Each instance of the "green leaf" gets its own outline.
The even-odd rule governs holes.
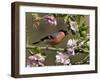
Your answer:
[[[35,54],[40,53],[41,53],[41,49],[39,47],[35,47],[34,49],[33,47],[33,51]]]
[[[36,14],[32,13],[32,16],[38,16],[38,14]]]
[[[76,34],[77,38],[80,38],[80,33],[78,33]]]
[[[81,33],[82,35],[86,35],[86,31],[82,31]]]
[[[85,58],[87,54],[80,53],[76,55],[75,55],[71,57],[70,57],[72,65],[73,64],[74,64],[81,61]]]
[[[76,20],[79,26],[81,20],[81,16],[75,16]]]
[[[65,16],[64,19],[64,23],[66,23],[68,21],[69,17],[70,16]]]

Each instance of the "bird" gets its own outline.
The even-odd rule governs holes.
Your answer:
[[[41,42],[44,42],[54,47],[54,46],[58,44],[64,39],[67,34],[67,30],[60,29],[59,31],[58,29],[58,31],[51,34],[42,38],[38,41],[31,44],[37,44]]]

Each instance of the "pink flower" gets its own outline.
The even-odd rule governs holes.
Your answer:
[[[75,55],[75,51],[74,48],[68,48],[67,50],[67,54],[71,55]]]
[[[29,56],[28,59],[28,64],[30,67],[35,66],[44,66],[45,56],[43,56],[40,54],[34,54],[36,55]]]
[[[44,19],[46,19],[48,23],[52,25],[57,26],[57,22],[55,18],[53,17],[55,16],[45,16]]]
[[[77,41],[78,40],[73,39],[69,39],[67,43],[67,47],[64,52],[69,55],[75,55],[75,47],[77,44],[76,45]]]
[[[66,59],[64,63],[64,65],[71,65],[70,60],[71,59]]]
[[[64,56],[61,52],[57,52],[59,53],[56,55],[56,62],[59,63],[64,63]]]
[[[68,55],[63,53],[64,52],[57,52],[56,59],[56,61],[55,61],[58,65],[60,63],[66,65],[72,64],[70,62],[70,60]]]
[[[69,39],[67,43],[67,48],[71,48],[75,46],[77,41],[73,39]]]
[[[70,20],[70,28],[73,34],[74,33],[75,34],[77,30],[78,26],[76,21],[74,21]]]

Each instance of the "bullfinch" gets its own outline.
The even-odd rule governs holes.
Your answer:
[[[59,44],[65,37],[67,34],[67,30],[64,30],[62,29],[58,31],[53,33],[52,34],[42,38],[38,41],[31,44],[37,44],[41,42],[44,42],[52,46]]]

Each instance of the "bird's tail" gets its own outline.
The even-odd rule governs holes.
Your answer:
[[[45,37],[41,39],[39,39],[41,40],[33,43],[31,44],[37,44],[45,40],[46,39],[48,39],[48,36]]]
[[[38,41],[33,43],[31,44],[37,44],[41,42],[42,41]]]

